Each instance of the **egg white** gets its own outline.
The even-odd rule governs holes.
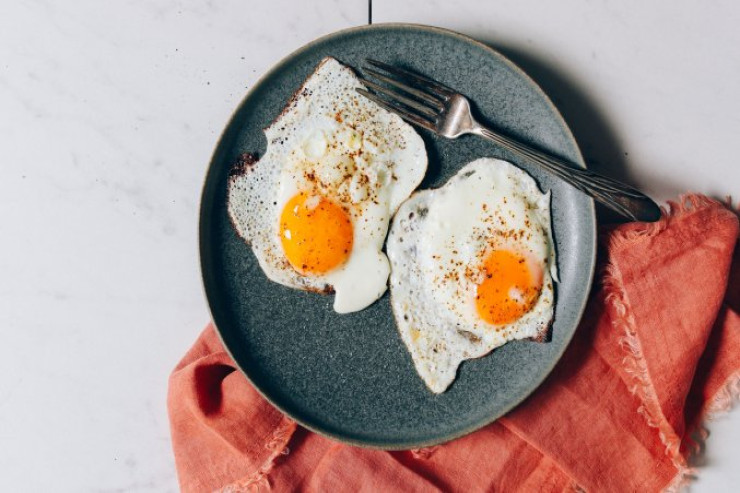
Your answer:
[[[463,360],[480,357],[511,340],[544,337],[553,318],[554,304],[553,278],[557,278],[555,255],[550,226],[550,194],[541,193],[532,177],[522,170],[504,161],[483,157],[466,165],[441,188],[417,192],[399,208],[392,225],[386,248],[391,265],[391,302],[399,333],[411,356],[418,373],[432,393],[441,393],[454,381],[458,367]],[[476,311],[475,298],[477,285],[475,274],[483,253],[492,249],[503,249],[520,253],[543,270],[543,282],[541,292],[533,307],[512,324],[494,326],[480,319]]]
[[[264,156],[255,163],[239,167],[230,176],[228,186],[228,212],[238,234],[249,243],[262,269],[271,280],[293,288],[322,292],[335,292],[334,309],[340,313],[358,311],[371,304],[386,291],[390,266],[382,249],[392,214],[420,183],[426,171],[427,157],[423,142],[417,133],[397,116],[381,108],[354,91],[363,84],[351,70],[329,56],[323,60],[294,96],[282,113],[265,131],[268,143]],[[339,267],[321,275],[304,275],[293,268],[285,257],[279,234],[279,218],[285,204],[299,192],[317,193],[342,206],[349,214],[353,227],[353,245],[348,260]]]

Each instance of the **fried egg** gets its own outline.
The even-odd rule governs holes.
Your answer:
[[[228,182],[228,213],[238,234],[249,243],[262,269],[269,279],[292,288],[326,293],[335,292],[334,309],[340,313],[358,311],[370,305],[386,291],[390,267],[382,249],[392,215],[422,180],[428,164],[423,142],[417,133],[398,117],[358,94],[355,89],[363,86],[353,71],[332,58],[325,58],[304,83],[280,115],[265,131],[268,144],[265,154],[259,161],[246,157],[233,169]]]
[[[401,206],[393,222],[386,248],[391,265],[391,304],[399,333],[411,356],[417,372],[432,392],[441,394],[454,381],[458,367],[464,360],[480,357],[513,339],[545,339],[553,317],[554,303],[553,279],[557,278],[555,253],[550,226],[550,194],[541,193],[532,177],[522,170],[504,161],[483,157],[466,165],[441,188],[417,192]]]

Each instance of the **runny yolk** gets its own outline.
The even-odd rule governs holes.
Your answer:
[[[292,266],[298,271],[304,274],[320,274],[325,273],[341,265],[348,259],[353,243],[353,228],[349,215],[343,207],[326,198],[301,192],[290,199],[282,210],[280,221],[280,237],[285,255]]]
[[[505,250],[494,250],[485,258],[483,268],[484,280],[477,286],[476,301],[477,312],[482,319],[490,324],[499,325],[513,322],[529,311],[537,300],[542,286],[542,271],[535,267],[536,272],[532,272],[525,257],[517,253]]]

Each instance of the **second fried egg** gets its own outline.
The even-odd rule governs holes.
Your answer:
[[[511,340],[528,338],[544,340],[553,317],[554,303],[553,279],[556,275],[555,253],[550,226],[550,194],[541,193],[532,177],[522,170],[504,161],[483,157],[466,165],[440,189],[418,192],[403,204],[395,217],[387,243],[387,250],[391,265],[391,302],[398,329],[419,374],[429,389],[436,393],[443,392],[455,379],[458,366],[463,360],[480,357]]]

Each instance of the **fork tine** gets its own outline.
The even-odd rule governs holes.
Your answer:
[[[366,97],[385,109],[396,114],[408,122],[423,127],[436,133],[436,126],[435,122],[419,115],[410,112],[401,105],[384,99],[362,88],[356,88],[356,91],[360,94]]]
[[[397,101],[418,112],[433,118],[437,116],[439,112],[432,109],[416,101],[404,96],[398,92],[375,83],[366,79],[362,79],[362,81],[367,87],[372,89],[376,93],[383,95],[388,99]]]
[[[434,80],[419,74],[372,59],[366,59],[367,63],[377,68],[379,68],[391,74],[404,78],[409,81],[414,83],[421,88],[428,90],[444,100],[455,94],[454,90]]]
[[[364,72],[379,80],[389,84],[399,89],[408,94],[416,97],[440,111],[444,110],[443,100],[436,96],[407,85],[396,79],[387,76],[369,67],[363,67]]]

